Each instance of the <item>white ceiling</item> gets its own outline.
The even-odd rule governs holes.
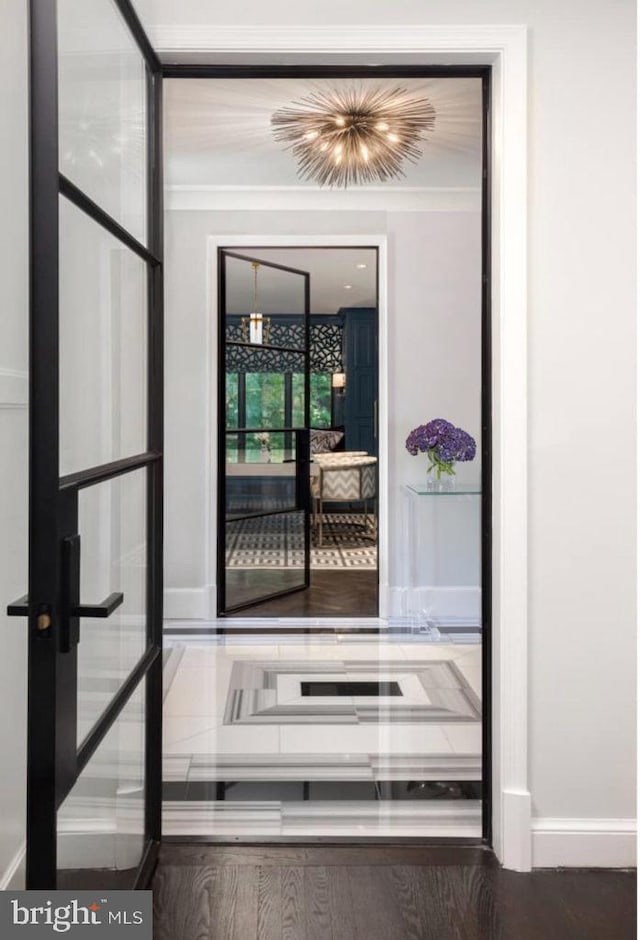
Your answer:
[[[256,0],[238,0],[234,3],[217,3],[213,0],[133,0],[134,5],[146,29],[158,26],[202,26],[249,23],[253,25],[269,25],[275,23],[299,25],[298,19],[321,24],[342,22],[356,24],[363,21],[356,8],[350,8],[341,0],[325,0],[321,3],[305,3],[303,16],[298,17],[293,13],[291,0],[270,0],[269,4]],[[412,23],[424,21],[425,15],[425,0],[394,0],[393,3],[378,2],[370,4],[372,8],[367,19],[383,23]]]
[[[165,178],[168,186],[273,187],[306,185],[309,189],[319,189],[314,183],[304,183],[297,176],[296,163],[291,153],[273,140],[270,121],[273,112],[302,98],[316,89],[387,84],[407,88],[413,93],[428,96],[436,110],[436,125],[424,143],[423,155],[416,164],[405,163],[406,175],[400,180],[383,184],[385,189],[428,189],[479,188],[481,178],[481,79],[432,78],[428,79],[265,79],[182,79],[165,81]]]
[[[369,248],[305,248],[261,249],[241,248],[230,251],[264,261],[269,261],[308,272],[310,276],[311,313],[336,313],[341,307],[364,306],[376,306],[376,250]],[[292,273],[261,267],[258,271],[258,310],[265,314],[288,313],[301,313],[304,308],[304,278]],[[234,314],[247,314],[253,309],[254,273],[250,263],[230,258],[227,262],[227,312]],[[357,268],[358,264],[365,264],[366,268]]]

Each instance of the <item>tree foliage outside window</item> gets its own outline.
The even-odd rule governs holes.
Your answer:
[[[331,427],[331,373],[310,373],[310,426],[316,428]],[[304,426],[304,375],[296,372],[292,377],[293,407],[293,426]]]
[[[285,387],[288,376],[283,373],[244,373],[245,391],[245,415],[239,414],[239,373],[233,372],[226,375],[226,428],[231,429],[241,426],[255,428],[274,428],[287,426],[289,422],[285,407]],[[331,373],[310,373],[310,423],[313,428],[331,427]],[[235,435],[227,435],[227,461],[234,462],[244,459],[251,462],[260,459],[261,443],[253,433],[244,436],[245,454],[238,451],[238,442]],[[304,427],[304,373],[290,373],[292,398],[290,422],[293,427]],[[272,435],[271,457],[275,462],[283,458],[284,435]]]

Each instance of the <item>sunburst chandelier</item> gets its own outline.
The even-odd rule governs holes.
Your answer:
[[[413,96],[403,87],[387,88],[380,87],[372,89],[358,89],[321,91],[308,96],[288,107],[276,111],[271,118],[275,140],[286,144],[298,160],[298,173],[304,179],[315,180],[321,185],[338,186],[387,181],[404,175],[403,164],[405,160],[416,162],[423,153],[419,143],[435,125],[436,110],[427,98]]]

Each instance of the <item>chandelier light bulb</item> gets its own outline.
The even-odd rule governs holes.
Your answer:
[[[436,112],[428,98],[411,95],[406,88],[380,86],[376,88],[354,87],[350,89],[336,89],[318,92],[274,113],[271,120],[275,140],[284,143],[297,159],[299,177],[316,181],[321,185],[342,186],[388,181],[403,176],[405,160],[416,162],[422,155],[422,142],[435,125]]]

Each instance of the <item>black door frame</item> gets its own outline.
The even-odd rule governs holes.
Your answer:
[[[218,381],[217,446],[217,517],[218,521],[217,544],[217,614],[221,616],[251,607],[258,603],[306,590],[310,583],[310,542],[309,519],[310,513],[309,466],[310,381],[310,273],[289,266],[249,256],[234,249],[219,247],[218,252],[218,355],[217,359]],[[226,261],[228,257],[249,263],[258,262],[266,267],[304,277],[304,348],[300,350],[291,349],[287,351],[304,355],[304,426],[300,428],[289,427],[257,429],[226,429],[226,366],[227,354]],[[304,513],[304,572],[303,583],[294,587],[273,592],[263,597],[230,606],[227,605],[226,577],[227,570],[226,556],[227,497],[226,478],[226,434],[233,434],[235,430],[256,431],[265,430],[271,433],[290,433],[295,440],[296,466],[295,498],[296,510]],[[283,511],[262,512],[258,515],[270,516],[295,511],[288,509]],[[259,514],[249,514],[254,517]]]
[[[481,515],[482,665],[483,804],[482,809],[483,841],[490,846],[492,841],[492,615],[492,347],[491,314],[491,107],[492,67],[488,65],[259,65],[252,64],[228,65],[185,63],[167,63],[162,65],[162,76],[167,79],[378,78],[479,78],[482,83],[482,164],[481,313],[482,323],[481,346],[481,468],[482,480]]]
[[[26,886],[30,889],[54,889],[58,881],[57,852],[57,810],[133,694],[145,682],[145,828],[144,851],[132,887],[146,886],[155,865],[161,836],[162,720],[163,394],[163,294],[162,67],[129,0],[115,0],[115,5],[146,63],[148,247],[140,242],[60,172],[58,152],[58,53],[56,0],[30,0],[30,256],[29,543],[28,594],[8,608],[11,615],[28,617],[28,709]],[[148,271],[148,380],[147,447],[143,453],[59,478],[59,201],[62,196],[144,261]],[[145,652],[79,749],[76,742],[78,616],[108,616],[110,601],[91,610],[77,608],[78,568],[77,508],[79,490],[120,476],[139,469],[147,474],[147,619]]]
[[[224,327],[224,268],[220,261],[221,252],[231,256],[240,257],[236,252],[241,249],[237,246],[232,249],[223,247],[218,249],[217,366],[218,370],[217,405],[217,460],[216,464],[217,500],[217,518],[224,520],[226,503],[225,483],[226,479],[223,442],[226,423],[226,411],[224,404],[226,393],[224,366],[226,359],[226,335]],[[289,594],[301,589],[282,592],[225,611],[224,586],[224,560],[226,552],[224,529],[218,527],[216,542],[216,575],[218,588],[216,608],[217,616],[221,619],[240,610],[249,609],[259,603]],[[376,342],[379,348],[380,270],[380,246],[366,244],[366,235],[362,235],[364,241],[356,248],[375,252]],[[350,250],[357,246],[331,245],[331,237],[327,235],[327,243],[322,245],[293,244],[289,246],[283,244],[277,246],[277,250],[303,251],[312,250],[316,252]],[[310,384],[311,362],[311,337],[309,332],[307,343],[307,380],[306,385],[307,427],[310,431],[310,415],[311,395]],[[309,569],[305,586],[310,587],[310,521],[308,517],[306,526],[305,545]],[[308,634],[327,631],[301,627],[283,628],[287,634]],[[275,246],[257,244],[241,248],[254,252],[273,251]],[[202,628],[200,633],[222,635],[229,631],[219,625],[214,628]],[[378,563],[376,572],[376,618],[379,612],[379,579],[380,567]],[[358,627],[359,633],[379,633],[382,629],[372,626]],[[378,352],[375,402],[379,400],[379,356]],[[331,411],[333,416],[335,408],[335,397],[332,390]],[[375,436],[378,437],[378,411],[376,407]],[[284,270],[298,271],[274,264]],[[310,331],[312,318],[311,313],[308,318]],[[379,549],[379,533],[375,544]],[[310,296],[307,301],[310,310]],[[239,403],[241,398],[239,385]]]

